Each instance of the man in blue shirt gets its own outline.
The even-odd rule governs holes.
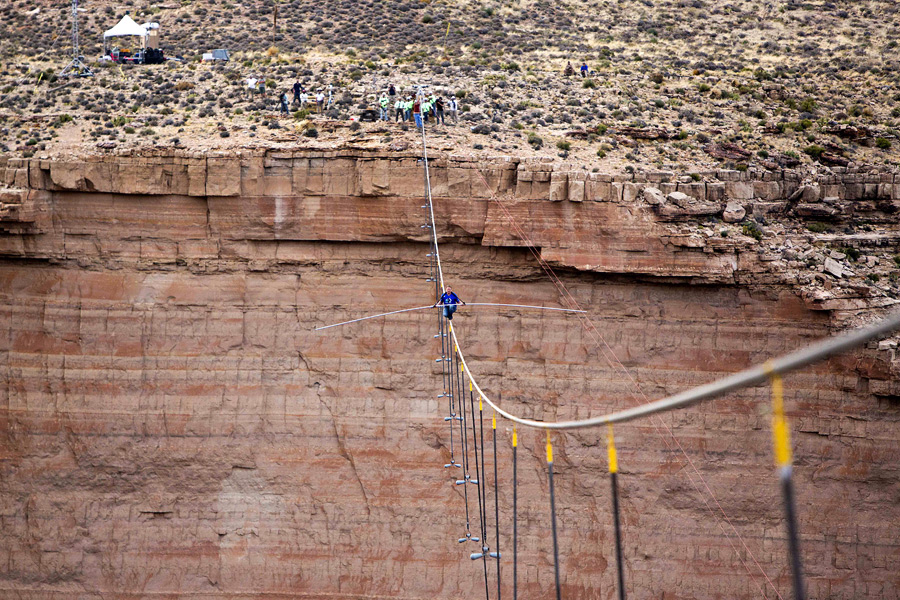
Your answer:
[[[465,305],[465,302],[458,298],[458,296],[452,291],[452,287],[448,286],[438,302],[432,306],[436,308],[439,304],[444,306],[443,310],[443,314],[448,320],[452,320],[452,315],[456,311],[459,304]]]

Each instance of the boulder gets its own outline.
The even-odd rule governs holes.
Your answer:
[[[643,198],[649,205],[658,206],[665,203],[665,197],[659,189],[654,187],[645,187],[643,190]]]
[[[824,270],[837,278],[841,278],[844,272],[843,266],[838,262],[829,257],[825,259],[824,266]]]
[[[729,200],[723,213],[723,221],[730,223],[736,223],[742,221],[746,215],[746,211],[740,203]]]
[[[671,192],[667,195],[667,200],[683,208],[688,207],[686,206],[694,200],[689,196],[683,192],[675,191]]]
[[[800,203],[794,209],[795,214],[802,217],[825,218],[830,218],[840,213],[840,210],[832,206],[822,204]]]

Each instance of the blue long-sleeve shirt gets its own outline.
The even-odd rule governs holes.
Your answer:
[[[445,292],[441,297],[438,304],[459,304],[462,302],[455,293],[451,292]]]

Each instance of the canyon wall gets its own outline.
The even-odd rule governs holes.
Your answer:
[[[0,534],[0,596],[14,598],[475,598],[484,593],[482,565],[467,558],[479,545],[456,542],[465,532],[465,499],[446,465],[461,449],[447,428],[435,314],[410,313],[317,332],[317,326],[432,302],[423,167],[415,153],[350,150],[328,152],[247,150],[240,154],[198,154],[161,148],[125,155],[0,159]],[[846,236],[857,247],[895,247],[900,177],[890,173],[701,173],[680,178],[670,173],[608,175],[550,162],[439,156],[430,165],[444,276],[465,301],[559,306],[563,300],[521,236],[530,240],[597,327],[589,330],[575,314],[463,307],[453,321],[480,384],[513,412],[544,420],[580,418],[646,402],[717,378],[874,316],[895,303],[888,294],[798,261],[775,241],[696,227],[699,219],[741,220],[734,213],[881,224],[886,234]],[[758,387],[654,419],[617,427],[627,589],[631,598],[788,598],[791,594],[780,495],[770,449],[768,387]],[[900,593],[900,386],[896,342],[889,338],[784,378],[793,432],[801,542],[810,598],[897,598]],[[555,435],[562,585],[565,598],[614,598],[615,567],[604,429]],[[553,576],[543,439],[538,432],[519,431],[519,594],[524,598],[552,596]],[[503,593],[511,598],[511,427],[497,425]]]

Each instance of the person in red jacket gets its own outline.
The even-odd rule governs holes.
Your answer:
[[[421,110],[421,105],[419,97],[417,96],[414,102],[413,107],[413,114],[417,128],[421,130],[423,126]]]

